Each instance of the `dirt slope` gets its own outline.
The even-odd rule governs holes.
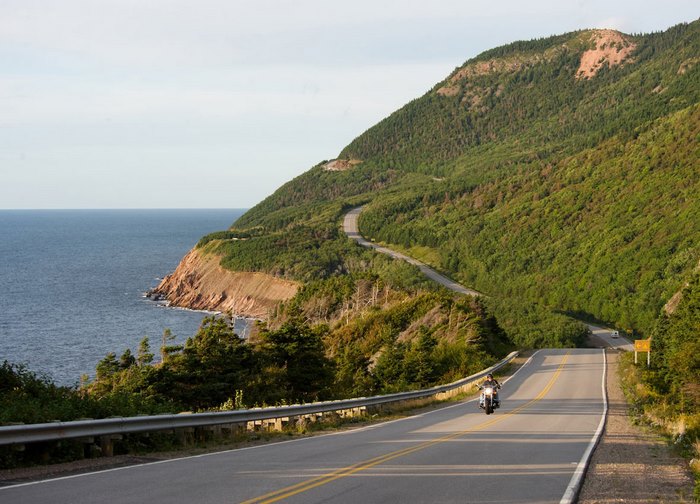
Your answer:
[[[220,266],[220,257],[212,254],[207,255],[194,248],[182,260],[175,271],[164,279],[152,293],[164,296],[172,306],[226,312],[230,311],[236,315],[267,319],[270,310],[280,302],[292,298],[296,293],[300,284],[263,273],[255,272],[237,272],[226,270]]]

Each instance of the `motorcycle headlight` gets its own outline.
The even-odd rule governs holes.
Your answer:
[[[491,387],[487,387],[485,388],[484,389],[484,393],[487,394],[493,394],[493,388]]]

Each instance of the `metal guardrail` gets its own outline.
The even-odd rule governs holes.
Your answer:
[[[298,405],[218,412],[187,414],[169,414],[150,416],[124,417],[22,425],[0,426],[0,445],[10,445],[98,436],[118,435],[131,433],[160,431],[231,424],[301,416],[334,411],[348,410],[428,397],[457,389],[481,378],[511,362],[519,353],[513,352],[504,359],[490,368],[452,383],[422,390],[354,399],[312,403],[304,405]]]

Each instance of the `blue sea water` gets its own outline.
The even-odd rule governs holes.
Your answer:
[[[127,347],[135,351],[144,335],[150,338],[152,351],[157,354],[163,330],[168,327],[176,336],[176,342],[181,342],[195,333],[205,313],[163,307],[143,297],[145,291],[157,285],[160,278],[173,271],[183,256],[207,233],[228,228],[245,211],[240,209],[218,210],[0,210],[0,362],[26,363],[33,372],[47,375],[59,384],[72,385],[79,381],[81,374],[94,375],[95,364],[111,350],[120,355]]]

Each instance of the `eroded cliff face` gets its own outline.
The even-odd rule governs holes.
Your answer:
[[[267,320],[270,311],[281,301],[289,299],[295,295],[299,287],[298,283],[278,278],[264,273],[254,272],[238,272],[226,270],[220,266],[220,256],[212,254],[205,254],[194,248],[182,260],[174,272],[164,278],[150,295],[162,296],[173,306],[195,309],[229,312],[238,315]]]

